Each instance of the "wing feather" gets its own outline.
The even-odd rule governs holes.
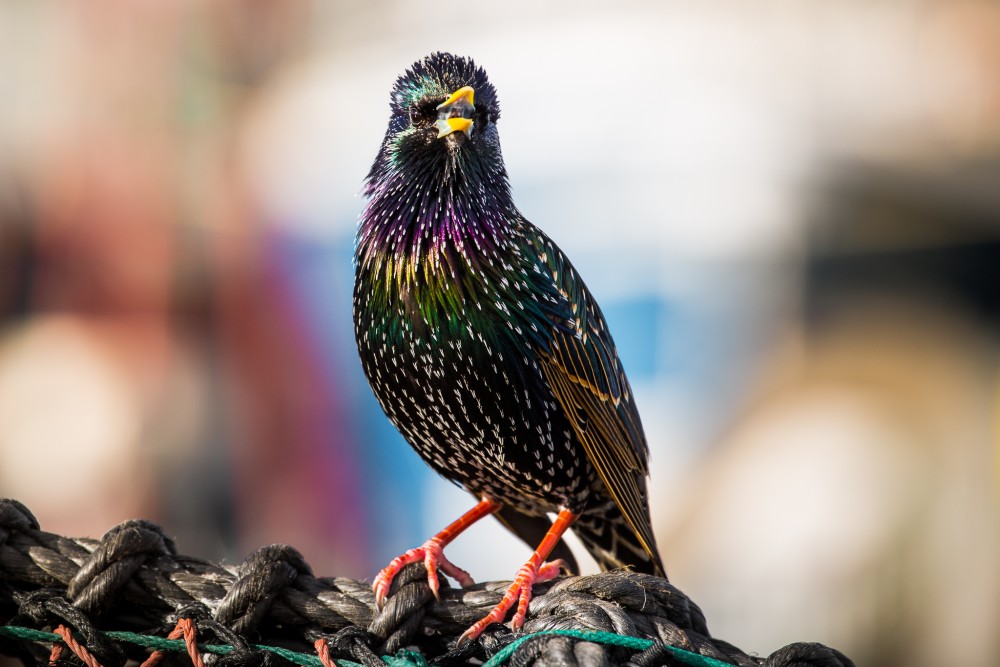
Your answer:
[[[552,278],[551,293],[560,295],[552,302],[560,311],[549,316],[550,321],[565,321],[567,325],[552,328],[547,347],[536,351],[546,380],[568,418],[590,461],[644,549],[656,564],[659,560],[650,526],[644,479],[648,473],[648,448],[629,384],[600,309],[568,260],[553,242],[534,228],[531,252],[541,265],[540,275]]]

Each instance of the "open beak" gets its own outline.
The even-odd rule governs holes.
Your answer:
[[[457,131],[464,132],[467,138],[471,138],[473,123],[473,117],[475,113],[474,100],[474,89],[469,86],[465,86],[452,93],[450,97],[437,107],[438,119],[434,124],[438,131],[437,138],[442,138]]]

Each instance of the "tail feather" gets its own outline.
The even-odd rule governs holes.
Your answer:
[[[604,505],[590,509],[581,515],[571,528],[602,570],[629,568],[637,572],[651,574],[666,579],[665,569],[653,543],[653,554],[646,551],[613,500]],[[545,516],[533,516],[522,513],[510,506],[505,505],[494,515],[504,526],[532,548],[537,547],[551,526],[551,521]],[[580,571],[575,558],[564,540],[560,540],[549,556],[549,560],[560,558],[565,560],[571,572],[578,574]]]
[[[654,542],[651,553],[644,548],[615,503],[611,501],[605,505],[588,510],[573,524],[572,529],[603,570],[629,567],[638,572],[650,574],[666,579],[666,573]]]

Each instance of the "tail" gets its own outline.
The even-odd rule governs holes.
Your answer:
[[[605,504],[588,510],[573,524],[572,529],[602,569],[630,568],[637,572],[651,574],[666,579],[666,573],[655,543],[649,545],[649,552],[645,549],[613,500]]]

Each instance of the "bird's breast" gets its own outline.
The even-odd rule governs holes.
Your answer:
[[[578,449],[570,427],[544,379],[532,341],[524,332],[530,326],[517,319],[518,307],[503,289],[515,281],[483,262],[477,266],[450,263],[446,255],[435,260],[425,255],[417,263],[378,267],[375,263],[359,262],[355,291],[355,321],[358,346],[369,383],[386,413],[422,457],[439,472],[472,490],[500,498],[520,497],[520,502],[550,509],[585,492],[593,477]],[[369,283],[378,285],[375,291],[365,288]]]

